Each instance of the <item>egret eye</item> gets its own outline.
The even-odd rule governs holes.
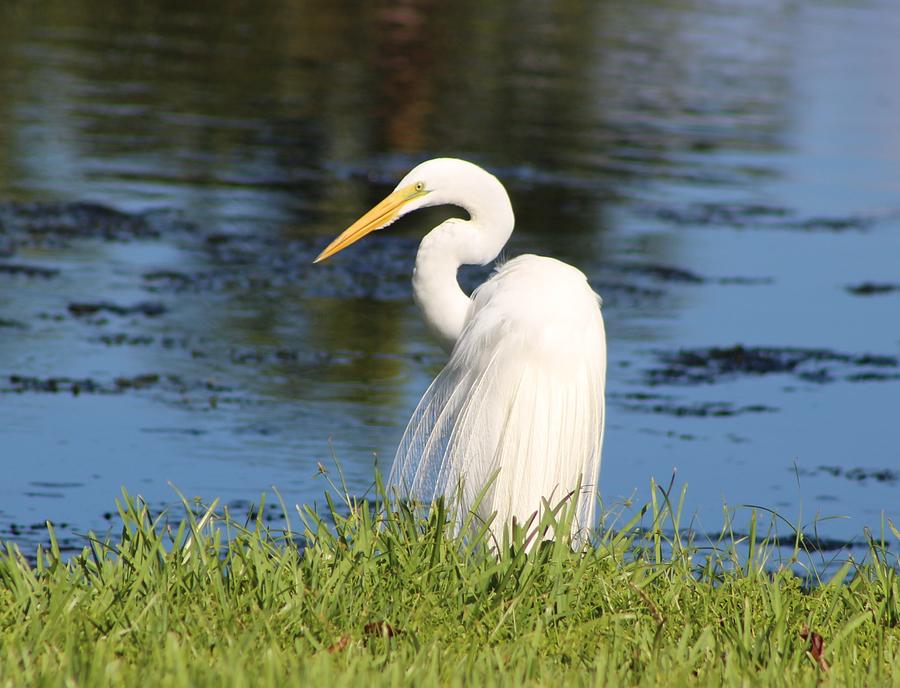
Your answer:
[[[415,191],[419,192],[424,191],[425,187],[424,183],[422,182],[417,182],[415,185]]]

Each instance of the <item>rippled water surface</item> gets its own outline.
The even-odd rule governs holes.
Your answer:
[[[650,478],[689,483],[687,512],[700,532],[719,529],[722,505],[761,504],[795,520],[847,516],[819,523],[820,536],[844,540],[897,515],[900,470],[900,5],[892,0],[541,3],[331,2],[20,2],[0,6],[0,536],[28,543],[41,538],[44,519],[53,519],[77,546],[80,532],[105,528],[121,485],[161,507],[176,501],[168,481],[187,494],[243,506],[276,484],[289,503],[319,500],[326,485],[317,468],[339,458],[351,491],[362,494],[371,485],[375,460],[386,469],[411,409],[444,360],[412,305],[408,280],[418,239],[447,213],[417,213],[320,267],[310,265],[317,252],[418,162],[441,154],[470,158],[493,170],[509,187],[518,223],[508,251],[551,254],[581,267],[602,296],[609,337],[608,422],[601,485],[606,505],[647,499]],[[466,270],[460,278],[469,289],[486,276],[484,270]]]

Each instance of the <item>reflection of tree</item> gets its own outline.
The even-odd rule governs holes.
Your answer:
[[[386,148],[415,153],[425,148],[426,118],[431,114],[434,67],[434,56],[431,35],[432,22],[428,20],[438,15],[433,0],[408,0],[404,2],[379,5],[375,26],[377,39],[374,57],[377,76],[375,91],[377,95],[376,116],[384,131]]]
[[[402,376],[408,361],[401,356],[404,350],[405,334],[402,323],[408,304],[362,299],[311,299],[306,295],[285,289],[274,299],[248,293],[240,298],[237,309],[224,324],[232,330],[231,346],[239,349],[243,347],[267,355],[262,366],[283,371],[283,376],[274,376],[266,382],[274,387],[268,391],[275,396],[288,398],[292,395],[276,391],[279,385],[302,398],[338,399],[349,402],[372,403],[397,403],[402,401],[385,389],[385,384]],[[298,352],[302,353],[298,360],[277,355],[279,351]],[[377,387],[379,398],[372,396]]]
[[[276,232],[275,240],[332,236],[372,204],[411,164],[435,155],[464,155],[493,166],[510,187],[518,218],[517,247],[570,259],[589,270],[604,255],[606,204],[639,196],[649,182],[684,182],[706,173],[717,150],[771,150],[779,146],[788,94],[784,74],[785,47],[763,13],[737,11],[727,16],[696,3],[606,3],[380,0],[376,4],[295,0],[249,3],[239,0],[120,2],[116,0],[52,0],[18,4],[0,28],[0,191],[24,188],[73,198],[94,197],[119,205],[167,205],[217,231],[230,224],[245,232]],[[403,362],[385,355],[407,348],[409,304],[373,304],[360,301],[310,303],[303,294],[259,294],[247,291],[194,325],[238,347],[260,345],[352,350],[346,366],[325,367],[323,384],[345,385],[348,398],[360,399],[381,380],[402,376]],[[661,241],[656,258],[664,261],[673,244]]]
[[[404,335],[402,321],[405,305],[396,303],[374,302],[360,299],[348,301],[325,301],[315,304],[316,318],[319,323],[326,324],[325,328],[314,328],[311,332],[311,343],[322,350],[334,348],[336,342],[343,342],[342,349],[354,352],[343,365],[330,367],[326,372],[322,384],[340,384],[345,391],[344,399],[368,403],[387,400],[382,397],[379,401],[372,398],[370,389],[381,386],[385,380],[395,380],[400,377],[408,362],[396,356],[404,350]]]
[[[784,95],[783,44],[767,37],[766,13],[728,15],[680,2],[642,9],[615,3],[438,3],[433,0],[384,1],[371,5],[284,0],[252,6],[241,0],[151,3],[74,0],[13,4],[12,20],[1,26],[5,107],[40,105],[28,122],[62,134],[74,155],[88,162],[86,184],[125,177],[132,193],[146,191],[211,212],[270,216],[272,204],[283,207],[282,219],[301,216],[305,223],[339,214],[322,185],[322,169],[371,169],[371,157],[400,152],[408,155],[390,163],[392,174],[419,158],[442,153],[467,154],[513,171],[520,167],[586,178],[601,186],[601,196],[613,196],[623,177],[671,175],[674,155],[709,150],[723,143],[756,148],[776,145]],[[43,122],[41,109],[54,100],[65,100],[53,122]],[[24,139],[15,153],[30,158]],[[71,165],[79,182],[84,165]],[[68,78],[45,81],[50,71]]]

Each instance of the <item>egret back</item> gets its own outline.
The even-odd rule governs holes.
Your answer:
[[[461,516],[465,517],[488,482],[493,479],[477,506],[477,515],[485,520],[497,513],[491,530],[498,539],[512,518],[522,523],[541,510],[543,499],[553,505],[565,499],[577,499],[573,533],[593,526],[604,423],[606,344],[599,300],[580,271],[555,259],[526,255],[506,262],[473,295],[469,314],[447,364],[423,396],[405,430],[388,481],[408,497],[428,503],[441,496],[459,500]]]

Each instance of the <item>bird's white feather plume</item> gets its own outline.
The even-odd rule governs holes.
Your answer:
[[[580,271],[553,259],[527,255],[509,261],[473,294],[467,321],[448,362],[421,399],[401,440],[388,482],[407,496],[428,503],[439,497],[459,498],[464,513],[491,477],[496,477],[478,505],[478,515],[486,521],[495,512],[493,531],[498,540],[511,518],[523,523],[541,509],[543,499],[552,504],[577,497],[578,503],[573,528],[581,532],[593,525],[604,423],[603,402],[606,360],[604,329],[597,298]],[[572,494],[580,484],[581,493]]]

